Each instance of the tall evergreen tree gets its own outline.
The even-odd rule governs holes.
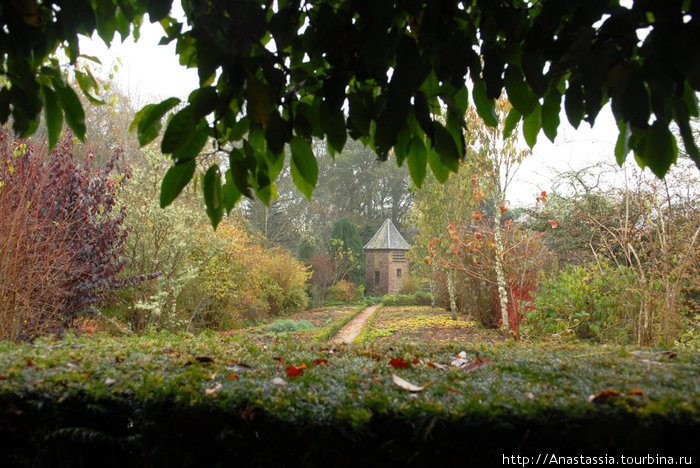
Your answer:
[[[349,218],[344,217],[335,221],[332,228],[331,239],[337,239],[342,241],[345,248],[353,253],[353,258],[357,261],[359,268],[350,275],[351,280],[357,285],[364,285],[365,269],[365,256],[362,243],[360,239],[358,231],[355,225]]]

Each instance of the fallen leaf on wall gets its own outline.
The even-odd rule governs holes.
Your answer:
[[[400,387],[411,392],[421,392],[430,385],[436,381],[431,381],[426,384],[422,386],[418,386],[410,382],[405,380],[398,376],[392,373],[392,379],[395,384]]]

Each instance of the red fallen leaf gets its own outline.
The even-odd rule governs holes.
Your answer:
[[[433,362],[429,362],[428,361],[427,366],[431,368],[436,368],[435,364],[431,363]]]
[[[299,366],[297,366],[297,369],[302,370],[307,368],[306,364],[304,363],[303,363]]]
[[[410,363],[406,362],[403,357],[398,357],[400,358],[394,358],[390,360],[389,364],[392,366],[396,368],[409,368],[411,367]]]
[[[618,397],[621,395],[619,391],[613,390],[607,390],[597,393],[599,394],[589,396],[588,401],[593,402],[604,401],[613,398]]]
[[[272,359],[282,363],[286,362],[285,361],[283,358],[279,357],[273,357]]]
[[[322,352],[329,351],[329,348],[321,348],[320,351]]]
[[[171,348],[168,348],[164,349],[159,353],[164,354],[178,354],[178,353],[175,349]]]
[[[314,365],[326,365],[328,364],[328,360],[326,359],[317,359],[313,361]]]
[[[303,369],[292,365],[289,365],[286,369],[286,373],[288,377],[302,376],[303,374]]]
[[[226,378],[229,380],[238,380],[239,378],[239,376],[235,374],[231,374]]]
[[[27,367],[33,367],[36,365],[32,362],[34,361],[28,360],[27,363]]]
[[[472,372],[483,366],[488,365],[494,363],[490,359],[486,358],[477,357],[468,365],[464,368],[466,372]]]
[[[8,377],[5,375],[0,375],[0,380],[6,380]]]
[[[200,356],[202,357],[196,357],[191,360],[188,361],[184,366],[186,367],[192,365],[196,360],[196,362],[205,363],[214,363],[214,361],[212,358],[204,356]]]
[[[448,386],[447,389],[448,391],[458,394],[462,393],[459,390],[452,388]]]
[[[416,365],[420,363],[419,359],[415,358],[410,362],[414,365]]]

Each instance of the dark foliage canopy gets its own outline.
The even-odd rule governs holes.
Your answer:
[[[352,1],[294,0],[182,1],[187,25],[169,16],[171,0],[104,0],[99,2],[15,0],[0,5],[0,70],[9,84],[0,90],[0,123],[12,116],[15,131],[27,136],[36,128],[43,107],[51,146],[57,141],[64,118],[79,138],[85,135],[84,113],[53,53],[63,47],[72,64],[80,57],[77,35],[96,32],[109,43],[118,31],[122,37],[136,36],[145,13],[164,27],[163,43],[175,41],[181,64],[198,69],[200,86],[169,120],[162,139],[162,151],[173,156],[174,164],[162,181],[161,205],[170,204],[195,174],[195,160],[211,137],[229,155],[226,167],[212,166],[202,179],[208,213],[214,225],[245,194],[269,202],[289,146],[293,179],[298,189],[309,198],[318,179],[318,168],[311,144],[312,137],[326,138],[331,149],[340,153],[349,137],[370,145],[383,160],[393,148],[398,165],[406,161],[413,180],[420,185],[428,168],[443,182],[465,156],[464,115],[471,97],[479,114],[489,126],[498,124],[493,102],[505,90],[514,107],[506,121],[507,134],[522,120],[526,142],[533,146],[541,129],[551,141],[556,137],[561,105],[574,128],[584,121],[593,124],[602,106],[610,101],[620,131],[614,155],[621,164],[632,150],[638,163],[661,177],[675,161],[679,152],[669,126],[675,121],[689,156],[700,166],[700,155],[689,122],[698,112],[696,93],[700,88],[700,2],[687,0],[635,0],[629,9],[616,0],[436,0]],[[143,108],[132,123],[142,145],[154,140],[162,129],[162,118],[181,103],[175,97]],[[73,71],[82,90],[94,100],[95,81],[87,71]]]

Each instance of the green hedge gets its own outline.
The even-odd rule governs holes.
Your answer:
[[[392,294],[383,296],[381,303],[385,306],[409,306],[432,305],[432,296],[428,293],[419,291],[412,294]]]
[[[101,339],[17,346],[0,342],[0,466],[372,466],[445,464],[459,467],[471,463],[502,463],[502,456],[543,453],[626,456],[633,454],[695,455],[700,421],[697,368],[700,354],[690,351],[667,353],[644,350],[637,353],[621,347],[496,345],[480,344],[465,348],[469,363],[478,356],[493,362],[470,372],[449,364],[462,348],[453,345],[428,349],[411,347],[343,346],[330,349],[287,341],[261,348],[253,344],[212,334],[201,336],[152,335],[121,340]],[[433,382],[421,392],[411,393],[392,382],[392,373],[420,386]],[[610,389],[619,391],[621,395],[590,402],[589,396]],[[301,376],[287,376],[288,365],[301,370]],[[394,365],[401,357],[408,367]],[[283,379],[286,385],[276,385],[274,379]]]

